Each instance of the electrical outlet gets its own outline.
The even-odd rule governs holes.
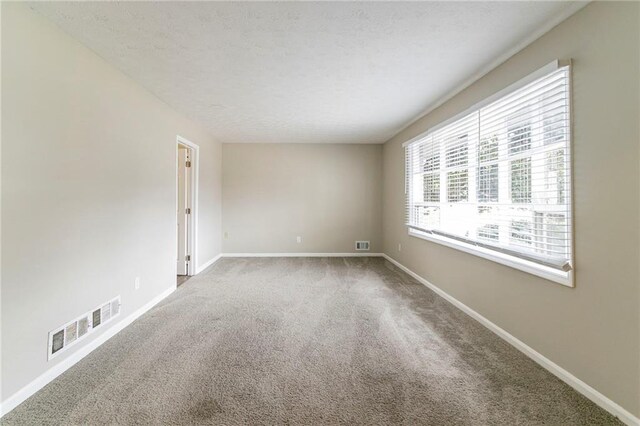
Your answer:
[[[301,243],[302,242],[302,238],[301,236],[297,236],[297,243]]]
[[[224,232],[224,238],[227,239],[228,239],[228,232]]]
[[[400,244],[398,244],[398,250],[399,252],[402,251],[402,245]]]
[[[140,277],[136,277],[135,280],[135,290],[138,290],[140,287]]]

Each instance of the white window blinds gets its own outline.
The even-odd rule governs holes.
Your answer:
[[[565,273],[571,270],[572,247],[571,222],[569,67],[556,66],[554,70],[443,126],[406,145],[406,162],[407,224],[412,230],[498,252]]]

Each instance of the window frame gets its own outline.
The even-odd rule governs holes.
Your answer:
[[[568,91],[568,125],[567,134],[569,162],[567,178],[569,182],[565,182],[565,189],[562,193],[564,197],[568,197],[567,225],[569,236],[570,263],[572,267],[568,272],[558,269],[504,252],[483,246],[480,241],[477,245],[470,242],[459,240],[452,236],[442,235],[436,232],[426,232],[406,224],[409,235],[442,245],[511,267],[569,287],[575,287],[574,232],[573,219],[574,215],[573,188],[573,126],[572,87],[572,75],[571,60],[565,61],[555,60],[502,90],[409,140],[402,145],[404,147],[421,140],[439,129],[455,122],[527,85],[532,82],[549,74],[561,68],[567,67]],[[480,161],[476,154],[466,159],[467,167],[471,166],[472,162],[476,163],[478,174],[481,166],[494,164],[492,160]],[[467,189],[469,198],[473,186],[475,192],[477,176],[475,172],[467,175]],[[448,178],[443,181],[440,177],[440,203],[443,196],[448,198]],[[508,197],[511,197],[511,171],[509,171],[509,183],[498,182],[499,191],[503,190],[504,185],[508,185]],[[447,160],[446,152],[441,149],[439,160],[442,166],[446,166]],[[545,226],[544,242],[550,238]],[[515,158],[519,158],[519,152],[515,152],[508,155]],[[446,167],[442,167],[440,173],[449,173]],[[492,205],[493,201],[485,201],[481,204]],[[501,149],[510,149],[509,143]],[[457,166],[456,170],[464,168],[466,166]],[[405,186],[405,197],[409,189]],[[410,172],[405,168],[405,175]],[[554,213],[551,211],[543,213]]]

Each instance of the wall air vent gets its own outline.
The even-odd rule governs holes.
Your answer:
[[[72,346],[89,334],[99,326],[101,326],[110,321],[120,313],[120,296],[119,296],[85,313],[74,320],[49,332],[48,337],[48,360],[52,359]]]
[[[368,241],[356,241],[355,245],[355,249],[358,251],[366,251],[370,250],[370,242]]]

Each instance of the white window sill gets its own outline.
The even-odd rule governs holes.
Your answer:
[[[436,243],[468,253],[523,271],[557,283],[570,287],[574,287],[573,271],[565,272],[561,271],[520,258],[485,248],[476,246],[460,241],[442,236],[426,233],[409,227],[408,234],[412,236]]]

